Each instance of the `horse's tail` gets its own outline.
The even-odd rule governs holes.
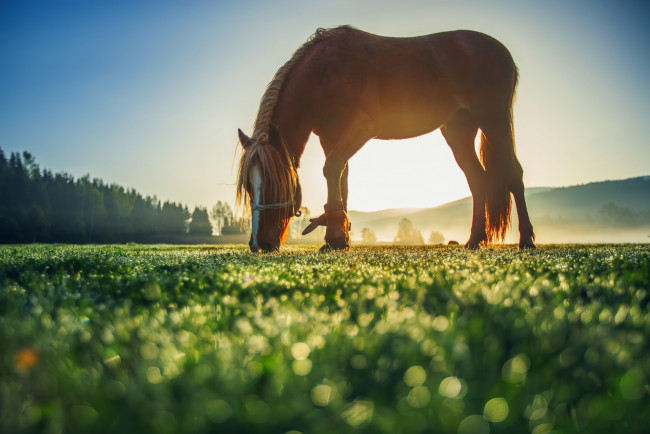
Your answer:
[[[485,135],[481,132],[481,140],[480,153],[481,161],[485,169],[487,176],[486,190],[487,190],[485,210],[486,214],[486,234],[488,243],[492,243],[496,241],[503,241],[510,223],[511,201],[511,196],[506,177],[502,169],[494,148],[490,145]]]
[[[486,234],[488,243],[499,242],[504,242],[507,231],[511,223],[511,209],[512,205],[510,188],[508,182],[508,175],[510,171],[511,162],[514,158],[515,149],[512,106],[518,79],[518,72],[515,66],[515,73],[507,121],[509,125],[508,133],[499,144],[501,147],[497,149],[488,140],[485,134],[481,133],[480,158],[487,175],[486,216]]]

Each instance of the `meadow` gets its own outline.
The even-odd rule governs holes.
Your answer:
[[[496,433],[647,432],[650,427],[650,311],[650,245],[544,245],[534,251],[520,251],[511,245],[466,252],[462,247],[354,247],[350,252],[318,254],[315,247],[290,246],[275,254],[252,255],[242,246],[193,247],[125,245],[119,246],[37,245],[0,247],[0,433],[200,433],[204,432],[325,433],[365,432],[372,433]]]

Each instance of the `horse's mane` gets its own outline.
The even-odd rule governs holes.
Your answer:
[[[283,85],[295,65],[305,57],[320,42],[343,31],[350,29],[349,25],[328,29],[320,28],[302,45],[295,51],[293,55],[284,65],[280,67],[267,87],[261,100],[251,139],[240,160],[237,184],[237,204],[241,205],[243,201],[249,199],[247,190],[250,190],[248,176],[253,166],[258,165],[266,191],[267,198],[257,198],[258,202],[265,201],[283,202],[292,200],[292,195],[296,188],[297,182],[297,176],[293,159],[285,143],[278,147],[269,145],[269,131],[274,111],[277,105]]]
[[[341,26],[334,28],[326,29],[320,28],[302,45],[296,50],[291,58],[281,67],[280,67],[267,87],[261,101],[257,116],[254,125],[253,141],[264,139],[264,136],[268,134],[269,126],[285,80],[295,65],[318,44],[325,39],[350,29],[350,26]]]

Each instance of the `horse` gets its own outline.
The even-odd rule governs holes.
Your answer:
[[[312,132],[318,136],[326,157],[323,170],[327,183],[327,201],[322,215],[312,220],[303,235],[319,225],[326,225],[324,251],[350,249],[350,223],[347,213],[349,159],[370,139],[390,140],[411,138],[440,129],[467,180],[473,199],[473,210],[470,237],[464,247],[471,249],[494,242],[503,242],[509,225],[513,195],[519,219],[520,248],[534,248],[534,231],[529,218],[524,194],[523,171],[515,153],[512,106],[518,79],[518,70],[508,49],[493,37],[474,31],[461,30],[404,38],[378,36],[347,25],[316,31],[276,73],[263,94],[251,137],[238,130],[239,141],[243,148],[237,179],[237,201],[239,205],[249,201],[252,215],[252,227],[249,245],[252,252],[278,250],[284,240],[291,217],[300,215],[302,192],[297,172],[307,140]],[[474,139],[481,130],[480,161],[474,147]]]

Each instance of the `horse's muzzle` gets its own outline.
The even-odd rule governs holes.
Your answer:
[[[253,243],[251,240],[249,243],[249,247],[252,253],[257,253],[261,252],[264,253],[268,253],[278,251],[280,246],[278,245],[274,245],[270,243],[263,243],[265,242],[257,243]]]

